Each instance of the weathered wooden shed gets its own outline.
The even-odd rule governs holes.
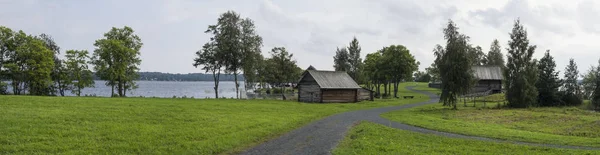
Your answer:
[[[503,76],[501,67],[497,66],[473,66],[472,68],[475,78],[479,80],[478,81],[476,85],[472,88],[471,92],[479,92],[492,91],[492,93],[500,93],[502,90],[502,84]]]
[[[363,97],[367,95],[360,95],[365,92],[346,72],[329,71],[325,71],[313,70],[309,69],[304,72],[302,76],[297,85],[298,91],[298,101],[301,102],[335,103],[336,101],[338,103],[357,102],[361,100],[372,100],[372,94],[369,98]]]

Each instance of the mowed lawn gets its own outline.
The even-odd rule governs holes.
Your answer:
[[[427,98],[403,99],[391,99],[344,104],[308,104],[291,101],[269,100],[246,100],[182,99],[134,98],[49,97],[21,96],[0,96],[0,150],[0,154],[9,154],[13,153],[24,154],[51,153],[86,154],[205,154],[235,153],[285,133],[315,120],[337,113],[353,110],[420,102]],[[413,93],[404,89],[404,83],[400,93],[407,94]]]
[[[600,152],[596,151],[565,149],[557,149],[541,147],[519,145],[515,144],[483,141],[465,139],[451,138],[429,134],[425,134],[402,130],[392,128],[382,125],[367,122],[363,122],[351,129],[346,137],[333,152],[333,154],[345,155],[354,154],[388,154],[392,155],[401,154],[555,154],[559,155],[568,154],[598,154]]]
[[[468,135],[472,135],[510,140],[541,143],[556,144],[600,147],[600,113],[586,110],[575,107],[552,107],[519,109],[499,108],[498,105],[503,103],[499,102],[486,102],[486,108],[479,98],[473,108],[473,101],[467,100],[467,107],[464,107],[464,101],[458,101],[458,110],[452,110],[448,107],[444,107],[441,103],[397,111],[384,114],[382,116],[391,120],[430,129]],[[503,100],[504,96],[501,94],[496,94],[484,98],[489,101],[496,101]]]

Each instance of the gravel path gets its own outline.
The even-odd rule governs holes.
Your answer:
[[[596,150],[600,150],[600,148],[576,146],[571,146],[551,144],[544,144],[503,140],[481,137],[463,135],[432,130],[413,126],[391,121],[387,119],[380,117],[380,114],[392,111],[430,104],[434,103],[438,103],[439,97],[435,94],[424,91],[414,90],[413,87],[407,87],[408,90],[428,95],[431,100],[419,103],[396,106],[354,111],[337,114],[325,118],[311,123],[300,128],[296,129],[277,138],[261,144],[240,154],[249,155],[308,155],[306,154],[314,155],[329,154],[345,136],[347,131],[352,127],[352,125],[361,121],[369,121],[380,124],[399,129],[428,134],[432,134],[454,138],[472,139],[485,141],[504,142],[534,146],[538,146],[558,148]]]

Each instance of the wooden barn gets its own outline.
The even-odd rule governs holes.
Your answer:
[[[297,85],[298,91],[298,101],[301,102],[333,103],[340,103],[357,102],[363,100],[373,100],[373,91],[362,89],[346,72],[328,71],[323,71],[315,70],[312,66],[304,72]]]
[[[500,93],[502,90],[502,84],[503,76],[501,67],[497,66],[474,66],[472,67],[473,73],[478,80],[477,84],[472,88],[471,92],[479,92],[492,91],[492,93]]]

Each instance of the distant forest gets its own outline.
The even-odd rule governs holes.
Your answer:
[[[146,81],[213,81],[213,79],[212,74],[195,73],[181,74],[164,73],[160,72],[139,72],[140,78],[137,80]],[[220,81],[234,81],[234,76],[232,75],[227,74],[223,74],[221,75],[220,76]],[[244,76],[242,75],[238,75],[238,81],[244,81]],[[99,80],[101,79],[96,76],[94,76],[94,80]]]

